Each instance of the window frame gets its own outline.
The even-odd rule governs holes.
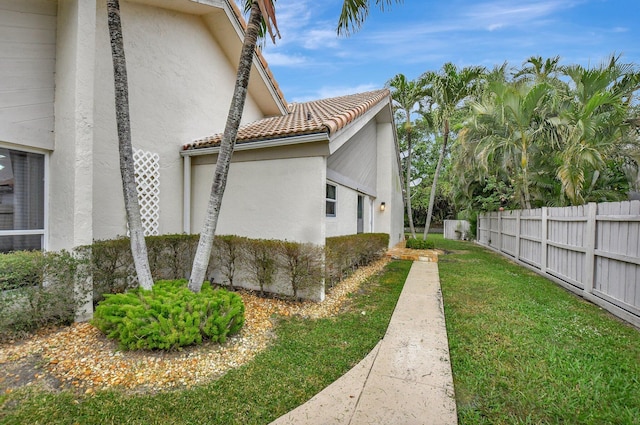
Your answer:
[[[42,228],[38,229],[8,230],[0,230],[0,237],[7,236],[21,236],[40,235],[41,237],[40,246],[42,251],[46,251],[48,248],[48,234],[49,216],[48,212],[49,204],[49,186],[50,178],[49,174],[50,166],[50,152],[34,148],[10,144],[5,142],[0,142],[0,148],[12,151],[43,155],[43,173],[44,177],[43,188],[43,224]]]
[[[337,212],[338,190],[338,186],[335,184],[327,182],[325,188],[325,213],[326,217],[337,217]],[[334,187],[334,198],[329,198],[329,187]],[[328,207],[331,203],[333,206],[333,213],[330,213]]]

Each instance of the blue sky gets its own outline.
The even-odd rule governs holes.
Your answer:
[[[287,100],[297,102],[360,92],[380,88],[394,75],[402,73],[412,80],[428,70],[438,70],[446,62],[452,62],[458,66],[481,65],[489,68],[507,61],[511,66],[519,66],[530,56],[561,57],[561,64],[597,65],[613,53],[622,54],[624,62],[640,63],[640,0],[405,0],[383,12],[375,8],[359,32],[349,37],[337,37],[335,29],[343,0],[276,0],[276,12],[282,38],[274,45],[268,40],[263,52]]]

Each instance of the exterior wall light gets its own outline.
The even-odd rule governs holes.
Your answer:
[[[381,202],[380,207],[380,211],[383,211],[381,212],[385,211],[386,207],[386,206],[385,202]]]

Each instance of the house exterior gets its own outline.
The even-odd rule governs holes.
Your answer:
[[[105,0],[0,0],[0,223],[0,252],[22,249],[67,249],[126,234],[127,230],[119,170],[112,67]],[[307,103],[288,105],[260,52],[255,55],[247,100],[223,204],[217,233],[324,244],[325,237],[363,232],[389,232],[392,245],[402,239],[402,196],[390,93],[384,90]],[[199,231],[209,193],[218,144],[232,94],[245,23],[231,0],[120,0],[129,80],[132,136],[136,162],[137,180],[145,229],[150,235]]]

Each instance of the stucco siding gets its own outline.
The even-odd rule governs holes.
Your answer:
[[[139,4],[121,2],[124,38],[129,80],[132,139],[135,148],[159,154],[160,169],[160,233],[180,233],[182,229],[182,190],[183,166],[179,152],[181,146],[195,139],[222,131],[224,127],[235,80],[237,64],[231,64],[209,30],[202,17]],[[126,233],[124,206],[120,180],[113,92],[113,74],[105,5],[101,1],[97,13],[96,38],[95,118],[94,235],[96,239],[109,238]],[[249,122],[263,117],[254,100],[249,95],[242,122]],[[219,10],[212,7],[212,14]]]
[[[58,11],[58,30],[56,46],[55,148],[50,157],[49,202],[49,250],[70,249],[77,246],[91,243],[93,235],[92,215],[93,211],[92,199],[93,193],[92,177],[93,173],[93,96],[95,37],[95,0],[59,0]]]
[[[377,183],[377,145],[376,124],[374,119],[368,123],[355,135],[328,158],[327,163],[328,170],[334,172],[333,178],[337,180],[342,184],[352,188],[375,196],[375,190]]]
[[[231,234],[256,238],[288,240],[323,245],[325,237],[324,224],[325,183],[326,179],[325,171],[326,163],[323,157],[309,157],[243,162],[233,162],[230,168],[228,181],[223,201],[216,234]],[[200,232],[210,191],[214,167],[213,163],[198,165],[194,165],[192,175],[192,205],[191,213],[192,233]]]
[[[396,147],[394,141],[394,130],[391,123],[382,123],[377,125],[378,161],[378,197],[376,201],[374,210],[375,218],[375,232],[388,233],[390,236],[390,246],[393,246],[404,239],[404,210],[401,183],[398,167]],[[380,211],[379,207],[381,202],[385,202],[385,211]]]
[[[336,217],[326,217],[326,236],[328,237],[357,234],[357,192],[349,188],[336,183],[336,182],[329,181],[330,184],[334,184],[337,188],[336,201]]]
[[[29,147],[53,149],[54,141],[53,135],[54,125],[54,84],[56,49],[57,2],[53,0],[31,0],[27,1],[9,0],[0,0],[0,78],[0,140]]]

